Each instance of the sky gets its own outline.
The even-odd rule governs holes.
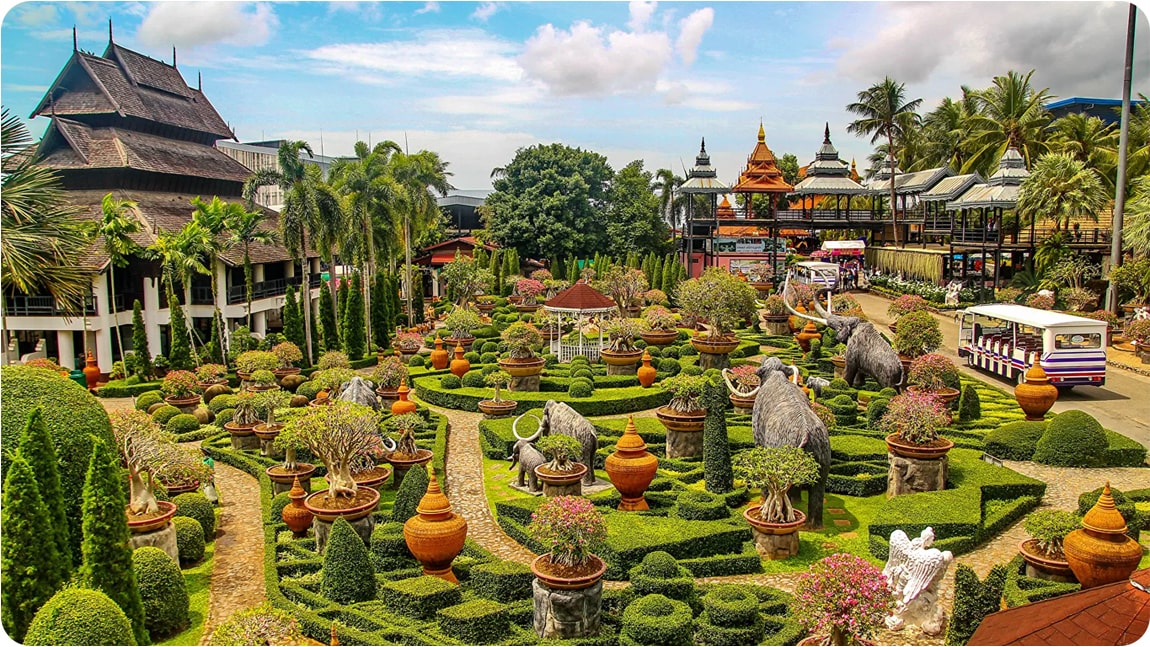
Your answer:
[[[204,92],[241,141],[302,138],[327,155],[351,154],[355,140],[392,140],[413,150],[432,149],[449,163],[452,184],[461,189],[489,189],[491,169],[506,165],[520,147],[557,142],[605,154],[614,169],[641,158],[649,171],[669,167],[679,174],[692,165],[703,137],[721,181],[734,183],[753,148],[761,119],[769,146],[778,156],[793,152],[804,165],[814,158],[826,122],[843,159],[857,158],[861,170],[872,147],[868,139],[845,133],[852,117],[845,108],[860,91],[889,75],[905,85],[908,98],[923,98],[923,113],[947,96],[960,96],[962,85],[985,88],[996,74],[1036,69],[1032,82],[1058,96],[1120,97],[1128,4],[1113,2],[672,2],[382,2],[29,2],[7,6],[0,32],[0,101],[26,119],[71,55],[73,25],[81,48],[101,55],[107,44],[110,18],[116,43],[170,63],[175,45],[178,67],[191,86],[202,73]],[[1139,13],[1133,91],[1150,93],[1150,60],[1145,13]],[[48,122],[38,117],[30,127],[39,136]]]

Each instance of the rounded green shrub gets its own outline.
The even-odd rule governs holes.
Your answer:
[[[480,369],[480,373],[485,377],[494,372],[501,370],[498,364],[493,363],[484,366]]]
[[[441,376],[440,381],[440,386],[445,389],[456,389],[461,388],[462,384],[460,378],[452,374]]]
[[[650,356],[654,359],[662,357],[662,352],[659,347],[655,346],[647,346],[646,350]]]
[[[687,357],[696,356],[700,353],[693,345],[687,344],[680,348],[679,353],[679,357]]]
[[[640,349],[646,349],[648,345],[645,341],[641,339],[633,340],[633,347]]]
[[[272,500],[270,508],[270,514],[272,522],[283,523],[282,514],[282,510],[291,503],[290,492],[281,492],[275,496]]]
[[[348,604],[369,600],[375,598],[376,586],[370,556],[362,540],[346,519],[339,517],[332,525],[324,555],[322,571],[321,592],[324,597],[341,604]]]
[[[485,380],[483,374],[477,370],[473,370],[466,373],[461,380],[462,387],[473,388],[483,388],[485,385]]]
[[[673,346],[669,346],[662,350],[662,357],[667,358],[678,359],[680,356],[680,348]]]
[[[572,357],[570,361],[573,364],[579,362],[588,364],[591,362],[587,356],[579,354]]]
[[[968,384],[961,387],[961,393],[958,402],[959,421],[966,422],[977,420],[981,417],[981,408],[980,399],[976,389],[973,385]]]
[[[65,588],[57,593],[37,612],[30,625],[24,640],[25,645],[135,645],[136,643],[129,620],[117,604],[101,591],[77,588]]]
[[[687,604],[660,594],[651,594],[640,598],[629,604],[624,611],[619,639],[620,644],[629,645],[686,645],[692,643],[692,612]]]
[[[480,352],[483,354],[490,353],[494,353],[498,354],[499,350],[499,343],[492,341],[482,342],[482,344],[480,347]]]
[[[480,355],[480,363],[488,365],[494,364],[499,360],[498,353],[494,352],[485,352]]]
[[[315,382],[309,380],[299,385],[295,390],[295,394],[304,396],[311,400],[315,398],[319,390],[319,385]]]
[[[235,413],[235,408],[229,408],[223,410],[216,414],[215,425],[222,428],[226,424],[232,421]]]
[[[473,365],[480,363],[481,356],[478,352],[470,351],[464,354],[464,358]]]
[[[1049,421],[1045,431],[1036,443],[1033,460],[1040,463],[1059,466],[1090,467],[1099,465],[1108,443],[1103,427],[1097,420],[1084,412],[1077,410],[1071,410],[1059,414]]]
[[[136,399],[135,408],[142,411],[147,411],[150,406],[163,401],[162,394],[158,391],[149,391],[139,395]]]
[[[576,378],[586,378],[592,380],[594,379],[594,375],[593,371],[589,368],[580,368],[572,372],[571,377]]]
[[[197,520],[187,517],[174,517],[172,521],[177,535],[177,543],[181,564],[186,565],[195,563],[202,559],[205,553],[206,545],[202,527]]]
[[[545,367],[549,368],[558,365],[559,359],[557,355],[552,354],[548,353],[543,355],[545,362]]]
[[[681,365],[677,359],[667,358],[659,360],[658,370],[673,375],[677,375],[681,370]]]
[[[238,396],[233,394],[226,394],[222,395],[219,395],[212,399],[211,402],[207,405],[210,410],[218,415],[220,411],[235,407],[238,400]]]
[[[425,367],[427,364],[427,360],[422,354],[416,354],[408,360],[408,366],[413,367]]]
[[[135,573],[145,611],[145,624],[153,639],[169,636],[184,628],[189,622],[189,599],[185,581],[178,565],[167,553],[160,548],[145,546],[133,551],[132,566]]]
[[[758,618],[759,600],[747,587],[737,584],[718,585],[702,598],[703,608],[711,624],[722,626],[753,625]]]
[[[196,431],[200,428],[201,424],[194,414],[180,414],[171,418],[164,426],[166,432],[174,434],[181,434]]]
[[[724,498],[706,491],[692,490],[685,490],[676,498],[676,513],[680,518],[690,520],[710,520],[727,518],[730,514]]]
[[[878,429],[878,424],[882,417],[886,412],[889,405],[890,398],[874,396],[868,401],[866,413],[867,427],[871,429]]]
[[[586,382],[580,381],[573,381],[568,388],[568,396],[575,398],[583,398],[590,397],[593,393],[593,387]]]
[[[645,555],[641,563],[629,570],[629,574],[632,587],[638,595],[659,594],[685,602],[693,608],[697,607],[699,603],[694,584],[694,577],[686,568],[678,564],[670,554],[663,551],[655,551]]]
[[[696,376],[703,374],[703,369],[697,365],[688,365],[681,368],[681,372],[687,375]]]
[[[154,412],[152,415],[153,420],[162,427],[167,424],[168,421],[181,414],[181,410],[174,406],[165,404]]]
[[[175,496],[171,502],[178,506],[176,516],[189,517],[198,521],[202,525],[205,541],[209,542],[214,539],[216,521],[213,507],[204,495],[198,492],[189,492]]]
[[[890,398],[897,396],[899,394],[897,390],[893,388],[889,387],[884,387],[878,392],[878,396]],[[846,384],[845,379],[842,383]]]
[[[1047,423],[1043,421],[1016,421],[1001,426],[989,432],[985,437],[985,451],[989,454],[998,458],[1010,460],[1028,461],[1034,456],[1036,445],[1046,429]]]

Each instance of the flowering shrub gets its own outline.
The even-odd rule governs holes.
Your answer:
[[[445,326],[452,331],[450,338],[454,339],[467,338],[471,336],[470,331],[479,327],[482,325],[479,315],[467,308],[460,306],[456,306],[447,315],[444,321]]]
[[[292,368],[295,362],[301,361],[303,357],[302,353],[297,345],[289,341],[285,341],[274,346],[271,350],[275,355],[279,363],[279,368],[283,369]]]
[[[287,612],[275,608],[267,601],[261,605],[237,612],[215,627],[205,644],[222,646],[231,645],[284,645],[301,644],[304,637],[294,616]]]
[[[249,374],[259,370],[275,370],[279,365],[279,361],[276,355],[269,351],[246,351],[238,356],[236,360],[236,368],[238,372]]]
[[[879,422],[879,428],[889,434],[897,433],[901,440],[918,445],[926,445],[937,439],[938,430],[950,424],[951,418],[947,409],[940,399],[930,394],[922,393],[917,394],[908,392],[894,397],[889,402],[886,410]]]
[[[533,348],[542,344],[542,336],[534,326],[520,322],[515,322],[501,333],[501,339],[506,346],[511,358],[522,359],[529,359],[535,356]]]
[[[837,426],[837,420],[831,410],[823,404],[816,402],[812,402],[811,405],[812,410],[828,430],[834,430]]]
[[[749,364],[734,367],[730,372],[734,377],[734,383],[741,393],[748,393],[760,385],[761,380],[756,371],[756,366]]]
[[[814,292],[812,288],[809,284],[795,281],[791,281],[788,287],[789,293],[794,296],[796,306],[801,304],[804,308],[814,300]]]
[[[740,453],[735,458],[734,467],[749,486],[761,490],[760,520],[770,523],[789,523],[797,520],[787,492],[792,486],[812,483],[819,478],[819,465],[811,455],[797,447],[757,447],[752,450]]]
[[[927,301],[920,296],[913,294],[905,294],[892,301],[888,308],[887,312],[888,316],[896,319],[907,313],[927,309]]]
[[[350,361],[347,355],[340,351],[331,350],[333,351],[327,351],[321,355],[317,364],[317,370],[325,370],[333,368],[350,368]]]
[[[653,331],[673,331],[676,327],[675,315],[666,308],[660,305],[654,305],[647,308],[644,312],[644,320],[648,330]]]
[[[1126,324],[1124,332],[1127,337],[1136,341],[1141,344],[1150,344],[1150,319],[1141,319],[1139,320],[1132,320]]]
[[[195,374],[190,371],[183,370],[169,371],[162,382],[161,391],[166,396],[176,398],[187,398],[196,394],[198,387],[198,380]]]
[[[997,290],[996,295],[997,302],[1006,303],[1017,303],[1018,299],[1022,296],[1022,292],[1019,288],[1008,287]]]
[[[550,461],[547,465],[547,469],[557,472],[570,472],[575,471],[576,467],[571,461],[580,458],[582,450],[582,444],[573,437],[560,434],[550,434],[539,439],[535,444],[538,450],[547,456]]]
[[[1060,560],[1065,559],[1063,551],[1063,539],[1071,532],[1079,528],[1079,519],[1073,512],[1058,510],[1041,510],[1030,513],[1024,521],[1024,527],[1027,532],[1036,542],[1041,550],[1045,552],[1047,557]]]
[[[1053,310],[1055,303],[1055,299],[1053,295],[1038,293],[1034,293],[1027,298],[1026,303],[1028,307],[1046,310]]]
[[[530,279],[521,279],[515,283],[515,289],[518,294],[524,298],[524,303],[533,304],[536,302],[536,296],[544,291],[545,287],[541,281]]]
[[[533,271],[530,275],[531,279],[542,283],[547,281],[553,279],[552,273],[546,269],[541,269]]]
[[[786,307],[786,303],[782,296],[777,294],[772,294],[765,300],[764,307],[768,315],[786,315],[788,312]]]
[[[372,379],[378,388],[391,389],[397,389],[408,376],[408,368],[399,357],[393,355],[387,357],[374,368],[372,375]]]
[[[750,281],[758,283],[767,283],[773,281],[775,277],[775,271],[771,264],[767,263],[756,263],[744,268],[744,272]]]
[[[1093,291],[1085,288],[1075,287],[1066,290],[1062,292],[1062,297],[1067,304],[1072,310],[1079,311],[1083,311],[1088,307],[1097,305],[1099,295]]]
[[[845,645],[857,638],[866,639],[882,626],[886,617],[893,608],[894,602],[887,579],[879,569],[860,557],[845,553],[837,553],[829,556],[813,564],[807,572],[800,575],[795,593],[798,601],[794,611],[796,620],[815,635],[829,635],[830,645]]]
[[[914,358],[936,350],[942,345],[942,336],[938,321],[928,311],[920,310],[907,313],[899,318],[893,346],[898,353]]]
[[[727,337],[736,326],[747,320],[757,316],[757,291],[747,283],[739,279],[722,268],[713,267],[705,270],[701,276],[685,281],[678,286],[676,299],[684,313],[694,318],[706,320],[710,328],[708,337],[712,338]]]
[[[274,384],[276,379],[274,373],[271,371],[262,369],[252,373],[250,377],[252,381],[261,386],[268,386]]]
[[[693,376],[683,373],[664,379],[660,383],[660,387],[673,395],[667,406],[671,410],[682,413],[699,411],[703,409],[700,399],[704,390],[709,382],[708,378],[701,375]]]
[[[343,384],[349,381],[357,375],[353,370],[342,368],[335,368],[313,373],[311,379],[320,390],[326,390],[333,398],[341,389]]]
[[[613,299],[622,315],[627,307],[641,305],[644,293],[648,291],[649,286],[646,276],[641,270],[619,266],[612,266],[605,271],[594,287]]]
[[[606,539],[607,529],[603,516],[588,499],[576,496],[549,497],[532,515],[528,532],[533,539],[542,543],[550,553],[552,563],[570,566],[577,566],[585,564],[596,548]]]
[[[24,365],[30,367],[51,370],[58,373],[63,372],[67,372],[58,364],[50,359],[44,358],[36,358],[25,362]]]
[[[195,375],[200,382],[214,382],[220,379],[226,375],[226,368],[220,364],[210,364],[204,364],[196,368]]]
[[[652,289],[645,292],[643,296],[645,302],[650,305],[666,305],[669,301],[665,292],[659,289]]]
[[[959,382],[958,370],[954,363],[943,355],[936,353],[928,353],[917,358],[911,363],[908,374],[907,382],[926,391],[937,391],[950,386]]]
[[[1121,327],[1122,323],[1121,318],[1108,310],[1100,309],[1092,312],[1086,313],[1082,316],[1092,319],[1106,322],[1110,328],[1117,329]]]
[[[406,331],[396,335],[393,342],[393,346],[401,351],[409,354],[418,352],[424,343],[423,336],[416,332]]]
[[[880,288],[900,294],[911,294],[921,296],[929,302],[941,306],[945,304],[946,294],[946,289],[932,282],[917,280],[903,280],[887,275],[876,275],[869,279],[871,286]],[[974,303],[976,296],[975,291],[969,288],[962,288],[959,293],[959,304],[965,304]]]
[[[636,350],[633,341],[641,332],[640,325],[637,320],[619,317],[608,320],[603,327],[604,332],[609,336],[609,350],[616,352],[628,352]]]
[[[865,314],[861,306],[855,298],[849,294],[844,294],[833,295],[832,300],[833,312],[838,315],[865,319]]]
[[[477,297],[476,301],[481,304],[494,304],[498,299],[498,297],[491,295],[484,295]]]

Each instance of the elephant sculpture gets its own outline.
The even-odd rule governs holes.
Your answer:
[[[539,433],[531,437],[520,436],[517,431],[517,425],[521,418],[529,414],[521,414],[513,423],[513,433],[517,440],[508,459],[511,463],[508,469],[512,469],[518,464],[517,484],[522,487],[529,484],[529,491],[534,492],[540,492],[542,487],[535,472],[535,468],[546,463],[546,458],[532,443],[532,439],[537,438]]]
[[[370,407],[377,410],[379,407],[378,399],[370,382],[361,377],[355,376],[349,382],[345,384],[336,399],[343,401],[350,401],[361,405]]]
[[[788,309],[795,315],[829,327],[835,331],[836,342],[846,343],[844,379],[853,387],[860,387],[868,375],[883,387],[899,388],[903,379],[902,365],[896,352],[871,323],[863,321],[857,317],[846,317],[833,314],[829,292],[827,296],[827,310],[823,310],[816,295],[814,304],[818,317],[797,312],[790,305],[786,298],[784,286],[784,301]],[[790,275],[784,285],[789,285]]]
[[[804,384],[813,392],[816,399],[820,397],[823,389],[829,386],[830,383],[827,379],[813,375],[810,375]]]
[[[798,369],[784,365],[777,357],[766,357],[756,372],[760,379],[760,385],[747,395],[755,398],[752,413],[752,431],[756,445],[764,447],[799,447],[812,456],[819,465],[819,479],[808,487],[808,503],[807,526],[813,529],[822,528],[823,499],[831,460],[828,430],[812,409],[808,398],[790,378]],[[724,378],[732,392],[737,391],[724,370]]]
[[[580,462],[589,467],[583,479],[583,485],[593,485],[595,481],[594,469],[595,465],[595,457],[598,447],[597,435],[592,424],[567,404],[550,400],[544,406],[542,418],[535,433],[527,439],[532,442],[543,435],[553,433],[570,436],[579,442],[582,447]]]

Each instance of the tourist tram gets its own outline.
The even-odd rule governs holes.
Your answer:
[[[969,307],[960,312],[958,351],[960,357],[965,357],[969,365],[1021,382],[1026,370],[1038,361],[1053,385],[1066,389],[1079,385],[1104,386],[1106,374],[1106,322],[1013,304],[990,304]]]
[[[825,289],[836,290],[839,285],[839,266],[835,263],[813,261],[795,262],[793,276],[797,282],[809,284],[818,289]]]

